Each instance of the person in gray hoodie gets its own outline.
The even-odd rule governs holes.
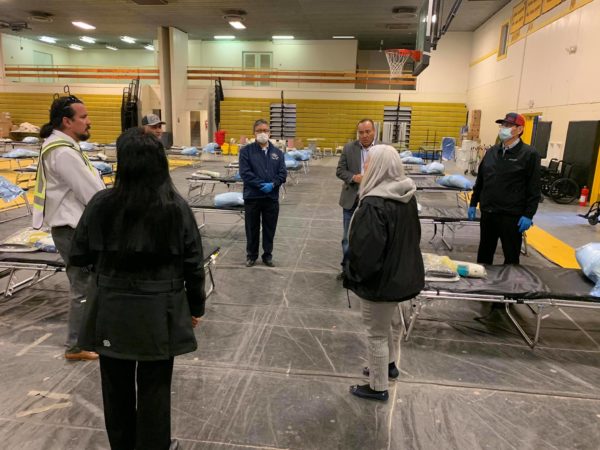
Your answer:
[[[352,394],[360,397],[384,401],[388,399],[388,377],[395,378],[400,374],[395,364],[400,323],[400,302],[414,298],[424,288],[424,269],[420,246],[421,231],[415,195],[416,189],[415,183],[404,174],[402,162],[396,150],[388,145],[375,145],[369,152],[359,193],[359,203],[350,223],[348,259],[344,268],[344,286],[360,297],[363,322],[367,328],[369,367],[363,368],[363,373],[369,376],[369,384],[351,386],[350,390]]]

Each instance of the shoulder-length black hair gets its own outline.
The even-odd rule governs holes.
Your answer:
[[[53,100],[49,113],[50,121],[42,126],[40,132],[40,137],[45,139],[51,135],[54,129],[60,130],[62,127],[63,118],[73,119],[75,112],[71,105],[77,103],[84,104],[81,100],[74,96],[69,95],[69,96],[58,97]]]
[[[140,128],[133,128],[124,132],[117,140],[117,173],[114,187],[107,192],[102,203],[101,219],[104,242],[117,239],[120,253],[157,253],[161,254],[178,253],[178,248],[173,248],[175,242],[180,241],[178,234],[181,230],[182,218],[181,202],[184,201],[177,192],[170,177],[167,158],[162,144],[154,135],[146,133]]]

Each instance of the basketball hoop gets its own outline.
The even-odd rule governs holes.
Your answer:
[[[401,49],[389,49],[385,50],[386,58],[388,62],[390,69],[390,78],[394,77],[395,78],[403,76],[403,68],[407,61],[412,58],[415,62],[420,60],[421,52],[417,50]]]

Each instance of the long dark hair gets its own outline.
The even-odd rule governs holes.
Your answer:
[[[54,129],[61,129],[63,120],[64,117],[71,119],[75,116],[75,112],[71,106],[72,104],[77,103],[84,104],[81,100],[74,96],[66,96],[55,98],[52,104],[49,112],[50,118],[50,122],[43,125],[40,130],[40,138],[48,138],[52,133]]]
[[[102,231],[105,242],[116,239],[118,243],[119,253],[125,254],[138,253],[149,253],[168,254],[178,251],[170,247],[182,221],[182,213],[177,201],[184,201],[177,192],[169,175],[168,162],[162,143],[153,135],[146,133],[140,128],[131,128],[123,133],[117,140],[117,157],[118,165],[114,188],[110,189],[102,203],[102,210],[99,215],[102,219]]]

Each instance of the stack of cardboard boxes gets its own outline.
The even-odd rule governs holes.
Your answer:
[[[481,116],[481,110],[471,110],[469,113],[469,119],[467,139],[470,140],[479,141],[480,132]]]
[[[10,132],[12,128],[12,124],[11,115],[9,112],[0,112],[0,138],[7,138],[10,136]]]

